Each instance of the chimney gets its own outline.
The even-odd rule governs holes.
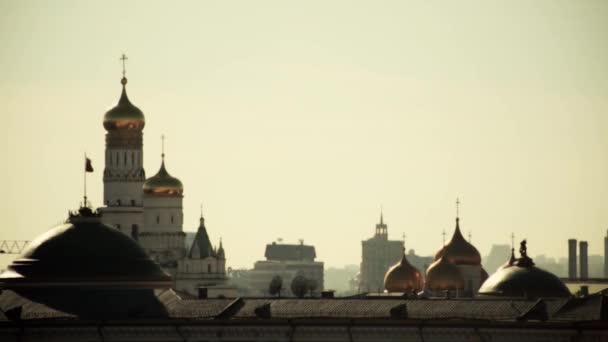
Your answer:
[[[321,294],[321,298],[334,298],[334,291],[332,290],[328,290],[326,291],[322,291]]]
[[[575,239],[569,239],[568,242],[568,252],[569,250],[568,257],[568,278],[571,279],[576,279],[577,277],[577,240]]]
[[[208,289],[205,287],[198,287],[198,299],[207,299],[208,297]]]
[[[580,264],[580,278],[583,279],[588,279],[588,242],[586,241],[580,241],[579,245],[580,251],[579,250]]]

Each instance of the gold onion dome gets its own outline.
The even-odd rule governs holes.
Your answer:
[[[428,288],[432,290],[451,290],[464,289],[464,279],[460,271],[456,265],[449,262],[445,257],[441,257],[428,267],[426,277],[426,283]]]
[[[481,265],[481,257],[479,252],[474,246],[464,239],[459,226],[459,218],[456,218],[456,228],[450,241],[443,247],[439,250],[435,256],[435,260],[438,260],[442,257],[446,258],[450,263],[458,265]]]
[[[145,125],[145,119],[142,111],[130,102],[127,95],[126,90],[127,79],[124,76],[121,81],[123,87],[121,96],[117,105],[106,112],[104,116],[103,124],[106,130],[110,131],[113,130],[137,130],[141,131]]]
[[[389,292],[409,292],[422,290],[424,283],[422,276],[418,269],[417,269],[409,263],[406,257],[404,247],[404,252],[401,261],[391,267],[385,275],[384,284],[385,289]]]
[[[183,185],[181,181],[176,178],[171,176],[166,170],[164,162],[164,154],[163,159],[159,170],[156,175],[146,180],[143,186],[143,190],[145,194],[159,196],[181,196],[183,193]]]
[[[516,260],[513,256],[508,263],[501,267],[484,282],[478,292],[480,296],[503,297],[523,297],[528,298],[551,297],[568,297],[572,295],[563,282],[555,275],[540,268],[536,267],[532,259],[527,256],[526,240],[522,240],[520,249],[521,257]]]

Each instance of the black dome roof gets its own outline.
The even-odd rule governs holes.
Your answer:
[[[521,257],[517,259],[514,257],[513,248],[509,262],[501,267],[484,282],[477,293],[482,296],[515,297],[537,298],[544,297],[570,297],[571,293],[562,281],[558,277],[551,273],[535,266],[534,262],[527,254],[526,240],[522,240],[520,249]]]
[[[4,273],[0,275],[0,280],[7,288],[40,287],[64,287],[76,286],[81,287],[140,288],[165,288],[171,286],[171,279],[146,253],[134,240],[121,232],[102,223],[97,213],[93,213],[90,208],[81,208],[78,214],[72,214],[67,222],[52,229],[34,239],[23,254],[10,265]]]
[[[565,285],[558,277],[551,273],[534,266],[528,267],[523,267],[515,265],[501,267],[483,283],[479,291],[480,295],[490,296],[513,297],[526,297],[530,298],[549,297],[568,297],[572,294]]]

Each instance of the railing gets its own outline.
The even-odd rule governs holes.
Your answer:
[[[0,240],[0,254],[21,254],[25,248],[29,243],[29,241],[25,240]]]

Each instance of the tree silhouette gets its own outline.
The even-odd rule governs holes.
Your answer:
[[[309,282],[307,278],[302,275],[296,275],[293,279],[291,283],[291,290],[294,295],[299,298],[303,298],[308,291],[309,287]]]
[[[271,279],[271,280],[269,284],[269,291],[270,295],[276,295],[281,296],[281,292],[283,288],[283,280],[280,276],[276,275]]]

